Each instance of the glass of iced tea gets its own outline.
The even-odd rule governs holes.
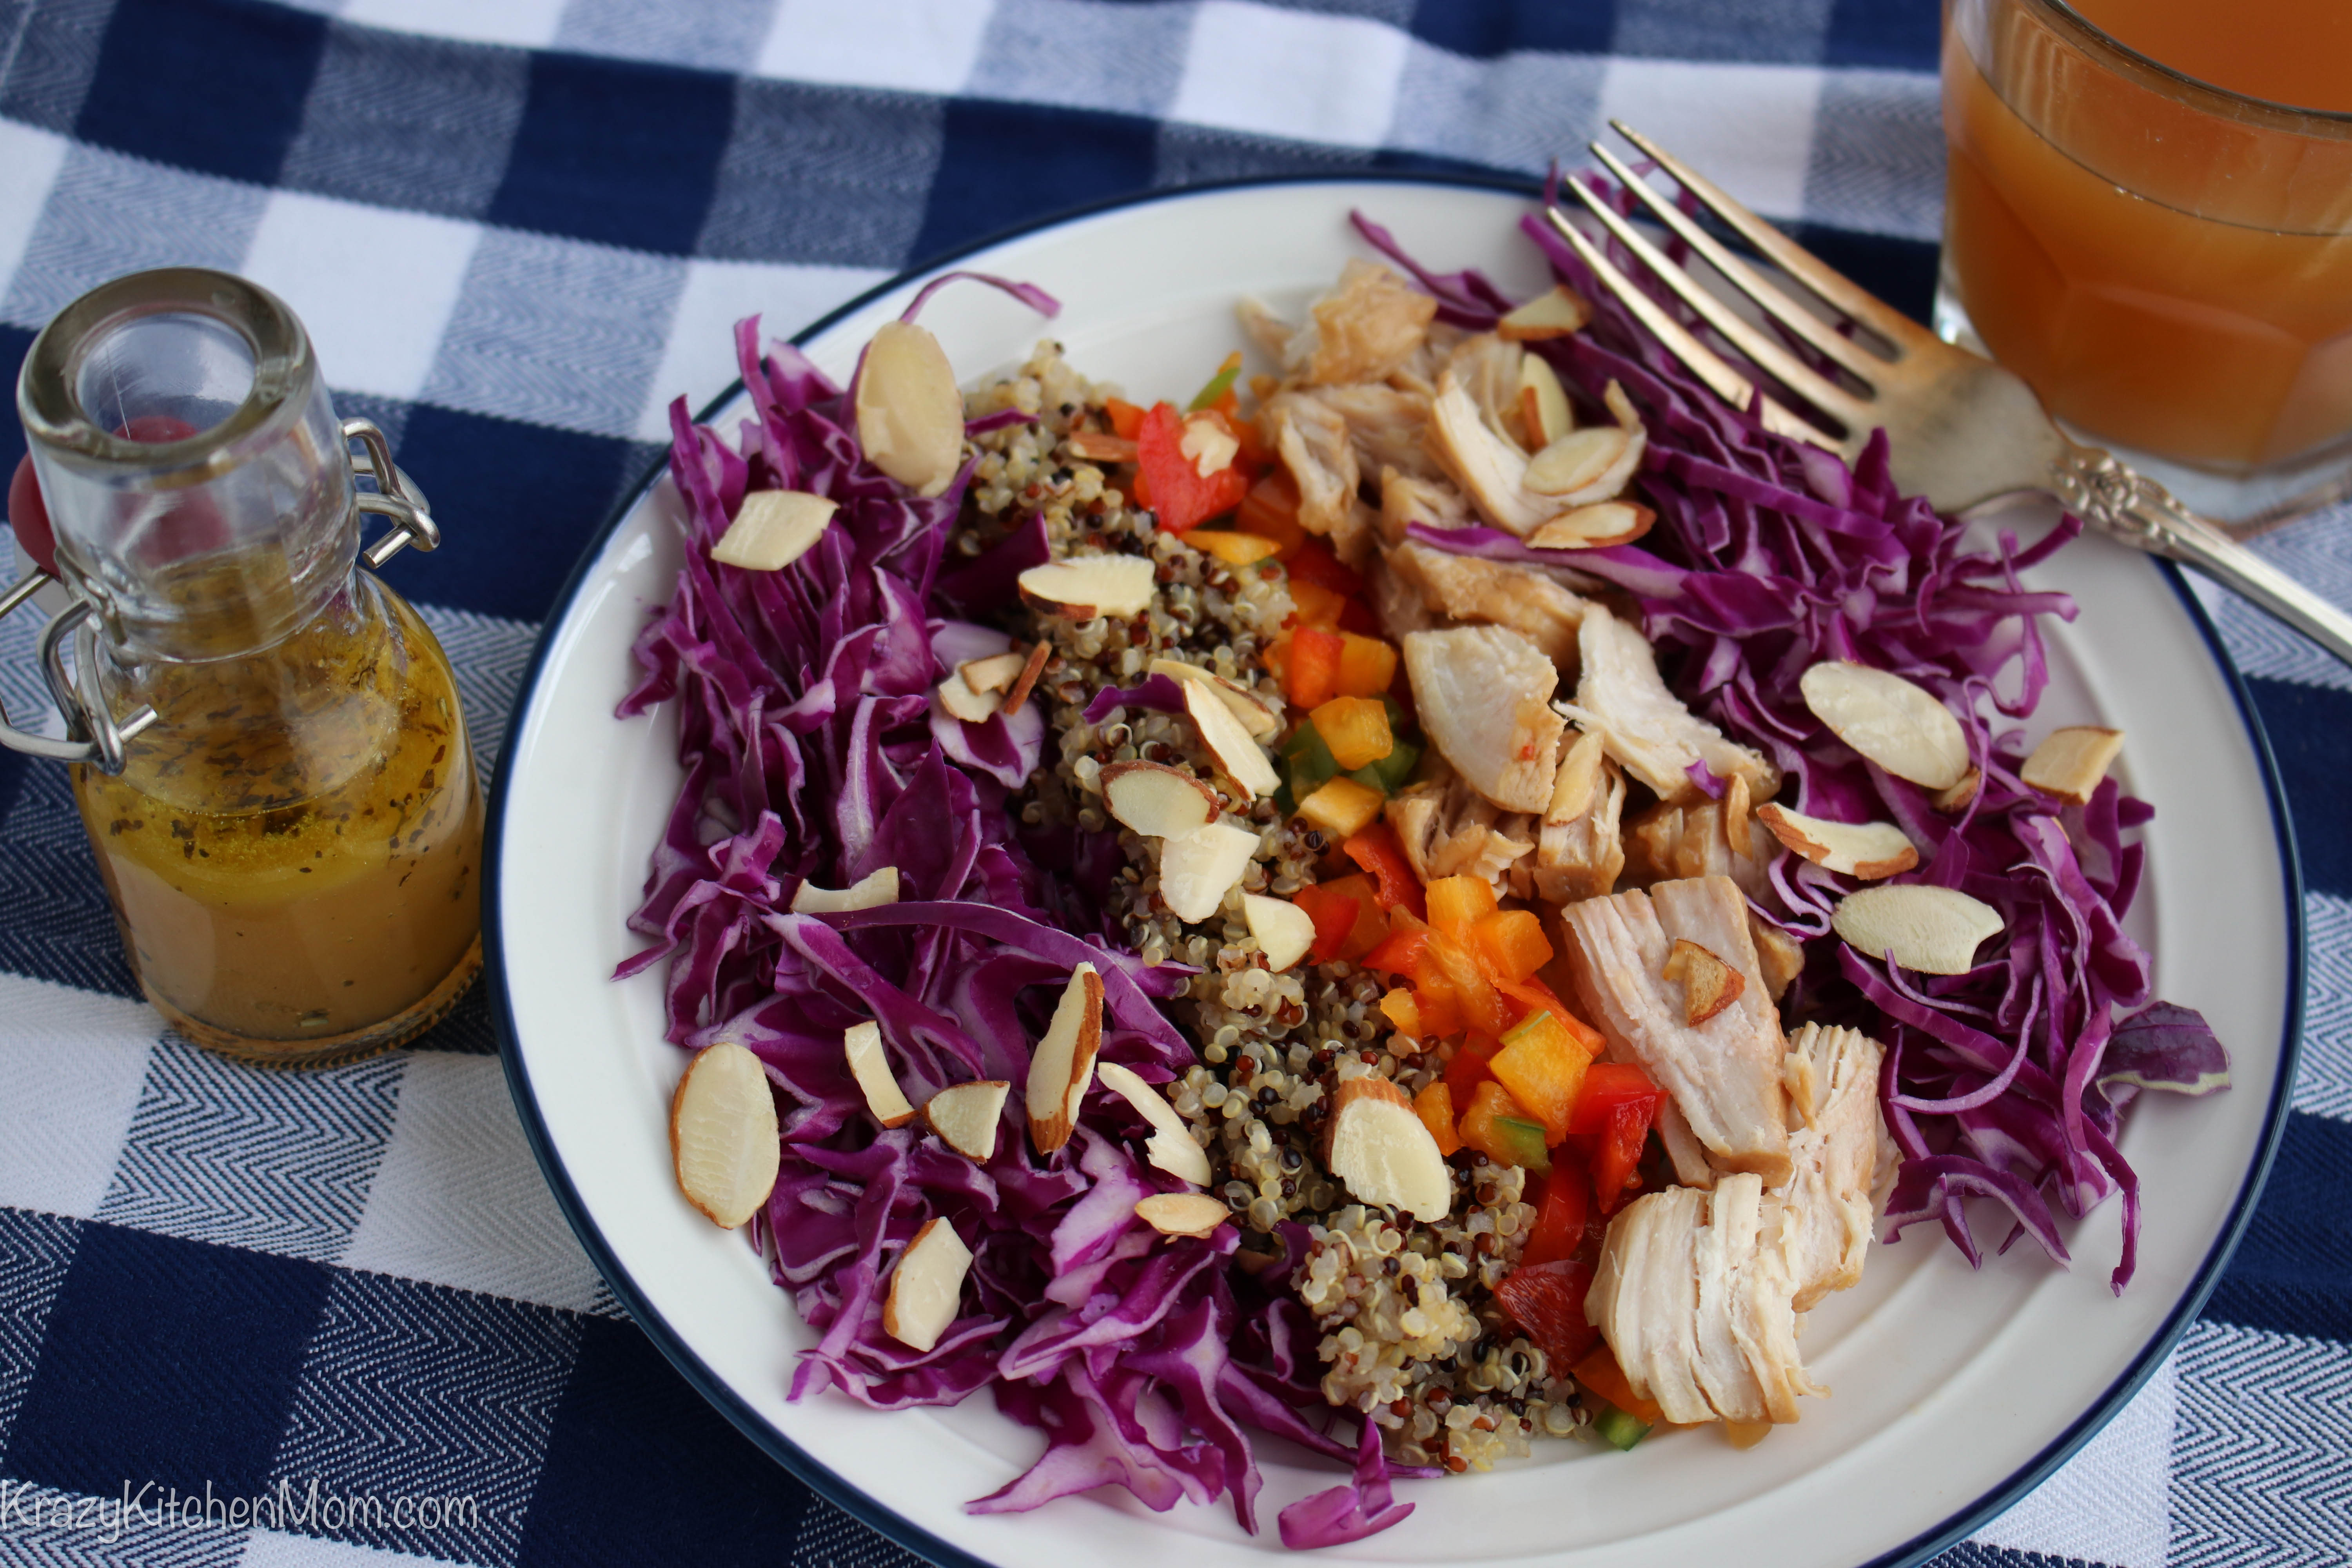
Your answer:
[[[2065,425],[2163,481],[2188,505],[2242,529],[2282,520],[2352,491],[2352,0],[1948,0],[1942,69],[1949,179],[1937,326],[2017,370]]]

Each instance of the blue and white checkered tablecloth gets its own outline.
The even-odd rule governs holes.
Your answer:
[[[1924,312],[1941,204],[1935,0],[0,0],[0,368],[10,375],[50,313],[103,278],[167,262],[240,270],[283,294],[310,324],[343,412],[373,416],[437,504],[448,545],[391,568],[454,656],[487,765],[541,616],[594,524],[656,453],[671,396],[699,404],[731,380],[728,324],[754,309],[784,329],[925,256],[1021,218],[1127,191],[1246,174],[1429,167],[1535,174],[1619,114],[1648,129],[1885,296]],[[0,1563],[292,1565],[793,1563],[798,1568],[910,1561],[778,1469],[698,1399],[624,1316],[559,1215],[508,1100],[481,991],[414,1049],[313,1075],[256,1073],[188,1047],[136,997],[60,769],[0,752]],[[2278,747],[2303,847],[2313,949],[2303,1075],[2277,1174],[2228,1276],[2172,1359],[2107,1431],[2038,1491],[1940,1561],[1953,1568],[2080,1561],[2125,1568],[2352,1563],[2352,672],[2219,595],[2215,612]],[[2319,523],[2266,546],[2306,580],[2352,601],[2352,534]],[[275,1496],[281,1481],[322,1500],[300,1524],[163,1507],[168,1498]],[[0,696],[19,714],[37,704],[26,616],[0,634]],[[0,474],[22,445],[0,419]]]

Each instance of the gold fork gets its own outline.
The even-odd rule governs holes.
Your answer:
[[[2106,452],[2072,440],[2051,420],[2028,385],[2011,371],[1942,341],[1820,261],[1640,132],[1614,120],[1611,126],[1765,259],[1892,348],[1890,358],[1842,333],[1737,256],[1599,142],[1591,151],[1649,213],[1764,313],[1860,385],[1859,393],[1818,372],[1673,261],[1601,196],[1579,181],[1567,184],[1594,217],[1662,283],[1751,363],[1842,431],[1765,394],[1627,278],[1555,206],[1545,216],[1596,276],[1687,369],[1734,407],[1758,406],[1766,427],[1855,459],[1875,426],[1887,430],[1893,476],[1904,492],[1925,495],[1940,510],[1952,513],[2017,492],[2046,491],[2107,537],[2200,570],[2352,663],[2352,616],[2306,589]]]

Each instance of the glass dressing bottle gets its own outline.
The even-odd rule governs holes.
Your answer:
[[[55,538],[56,573],[71,597],[41,637],[42,664],[67,725],[63,742],[0,724],[0,743],[66,761],[134,973],[163,1016],[198,1044],[258,1063],[321,1065],[397,1045],[445,1015],[478,970],[482,806],[456,685],[442,648],[415,611],[359,563],[360,513],[385,514],[394,525],[365,555],[377,567],[406,543],[430,551],[439,538],[427,510],[369,421],[337,421],[302,325],[282,300],[243,279],[199,268],[169,268],[126,277],[90,291],[58,316],[33,343],[18,383],[18,404]],[[30,578],[0,600],[5,614],[39,584]]]

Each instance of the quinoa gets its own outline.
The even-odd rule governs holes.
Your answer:
[[[1495,1306],[1491,1292],[1515,1265],[1537,1211],[1525,1198],[1525,1172],[1467,1150],[1454,1156],[1454,1204],[1436,1224],[1360,1204],[1321,1165],[1318,1151],[1330,1093],[1348,1079],[1378,1073],[1412,1096],[1440,1077],[1441,1063],[1389,1027],[1379,977],[1345,961],[1272,972],[1244,916],[1244,892],[1289,896],[1314,880],[1329,845],[1305,821],[1286,821],[1274,799],[1250,800],[1220,772],[1186,719],[1123,706],[1089,725],[1083,710],[1101,689],[1136,685],[1157,658],[1195,664],[1284,707],[1261,656],[1294,611],[1286,572],[1272,561],[1234,568],[1166,533],[1118,488],[1118,471],[1070,454],[1069,436],[1111,430],[1104,403],[1117,389],[1086,381],[1048,341],[1013,374],[966,397],[971,419],[1015,408],[1035,418],[974,437],[978,461],[952,549],[976,556],[1033,514],[1041,514],[1055,557],[1109,553],[1146,556],[1155,563],[1155,603],[1135,620],[1065,620],[1015,610],[1010,630],[1052,645],[1036,689],[1055,740],[1018,802],[1024,823],[1116,830],[1122,857],[1109,912],[1146,963],[1182,963],[1198,970],[1179,1005],[1202,1059],[1163,1089],[1210,1158],[1213,1184],[1244,1233],[1244,1261],[1271,1262],[1304,1226],[1304,1254],[1287,1282],[1319,1329],[1324,1395],[1382,1426],[1395,1458],[1462,1471],[1527,1454],[1531,1437],[1567,1436],[1589,1422],[1565,1368],[1553,1368]],[[1158,897],[1158,843],[1122,827],[1106,811],[1099,779],[1105,766],[1139,759],[1184,769],[1211,785],[1222,821],[1257,832],[1260,844],[1241,881],[1209,920],[1187,926]]]

